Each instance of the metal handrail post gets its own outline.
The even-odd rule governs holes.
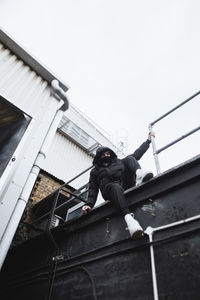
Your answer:
[[[49,217],[46,227],[46,231],[47,235],[52,243],[56,249],[57,252],[59,249],[59,247],[53,236],[51,232],[51,228],[52,220],[54,216],[54,213],[56,208],[59,195],[59,190],[57,190],[54,196],[53,204],[50,212],[49,213]]]
[[[155,139],[152,135],[151,138],[152,146],[153,150],[153,154],[157,171],[158,174],[161,173],[160,162],[159,164],[158,155],[159,153],[173,145],[178,142],[187,137],[195,132],[200,129],[200,126],[180,137],[163,147],[157,150],[156,151]],[[176,110],[187,103],[200,94],[200,91],[199,91],[184,101],[179,104],[169,111],[154,121],[150,123],[148,127],[150,132],[152,132],[152,129],[153,125],[154,125],[161,120]]]
[[[159,173],[160,175],[161,171],[160,165],[157,152],[156,148],[155,137],[153,136],[151,136],[151,141],[153,153],[154,158],[157,172],[158,175]],[[153,125],[149,124],[149,132],[152,132],[152,126]]]

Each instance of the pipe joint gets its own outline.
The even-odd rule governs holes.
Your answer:
[[[64,102],[65,103],[61,106],[60,110],[66,111],[69,107],[69,102],[66,95],[65,91],[60,87],[58,80],[54,79],[51,81],[51,85],[54,96],[59,100],[63,100]]]
[[[154,228],[150,226],[148,226],[145,231],[146,234],[150,236],[151,234],[152,236],[154,232]]]

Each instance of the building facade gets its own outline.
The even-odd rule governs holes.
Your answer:
[[[1,140],[0,147],[0,254],[1,258],[0,265],[2,264],[10,245],[29,198],[39,174],[43,170],[48,174],[56,178],[58,182],[66,182],[92,164],[93,156],[99,145],[104,144],[113,148],[114,147],[108,138],[102,133],[77,109],[72,104],[68,110],[68,102],[66,94],[67,90],[67,85],[56,76],[50,72],[2,30],[0,30],[0,115],[1,118],[0,125]],[[73,188],[77,188],[81,185],[86,183],[88,179],[88,174],[85,174],[82,178],[73,183]]]

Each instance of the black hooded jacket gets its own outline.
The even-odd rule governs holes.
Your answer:
[[[95,205],[99,189],[101,192],[104,199],[107,200],[106,197],[106,185],[111,182],[117,181],[121,183],[125,189],[129,188],[135,184],[134,176],[125,176],[129,172],[128,167],[129,159],[131,156],[138,160],[142,157],[149,147],[150,141],[146,140],[133,154],[129,155],[122,159],[118,159],[116,153],[110,149],[111,148],[103,147],[98,148],[95,156],[93,162],[94,168],[90,171],[89,188],[88,199],[86,204],[92,207]],[[103,167],[100,162],[100,158],[102,154],[106,152],[106,151],[110,152],[111,156],[111,163],[109,166]]]

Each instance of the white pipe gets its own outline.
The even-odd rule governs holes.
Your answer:
[[[200,219],[200,215],[199,215],[175,222],[162,226],[155,228],[150,227],[150,226],[146,228],[145,233],[149,235],[149,242],[152,243],[153,241],[153,236],[154,232],[177,226],[183,224],[188,223],[192,221]],[[151,265],[152,273],[153,290],[154,296],[154,300],[158,300],[158,294],[157,281],[156,274],[155,261],[153,245],[151,243],[150,248]]]
[[[157,279],[156,275],[155,260],[154,255],[154,251],[152,243],[153,239],[153,228],[149,226],[149,228],[148,226],[145,232],[146,233],[149,235],[149,242],[151,243],[150,248],[151,265],[152,275],[153,291],[154,296],[154,300],[158,300],[159,299],[158,294]]]
[[[52,79],[51,86],[55,92],[55,93],[59,95],[61,99],[66,98],[66,94],[60,86],[58,80],[54,79],[53,81]]]
[[[47,151],[52,141],[54,135],[61,119],[65,111],[58,109],[50,126],[46,136],[32,168],[29,174],[26,182],[17,203],[13,213],[7,226],[0,244],[0,271],[8,251],[13,238],[23,213],[36,180],[40,170],[41,162],[45,159]]]
[[[182,220],[172,223],[162,226],[156,228],[152,228],[153,232],[159,231],[165,229],[176,226],[182,224],[190,222],[195,220],[200,219],[200,215],[198,215]]]
[[[160,164],[159,162],[158,155],[156,151],[156,147],[155,140],[154,136],[151,136],[151,141],[153,152],[153,154],[155,162],[157,173],[158,174],[162,173],[161,172]],[[152,127],[150,123],[149,128],[150,133],[152,131]]]
[[[54,94],[54,95],[57,99],[61,100],[61,98],[64,102],[64,103],[60,109],[64,111],[66,111],[69,107],[69,102],[66,95],[65,91],[60,87],[58,80],[54,79],[53,81],[52,79],[51,86],[53,90]]]
[[[44,156],[44,158],[46,158],[47,152],[54,136],[61,119],[64,113],[62,110],[58,110],[50,127],[47,135],[40,150],[40,154],[41,152]]]

